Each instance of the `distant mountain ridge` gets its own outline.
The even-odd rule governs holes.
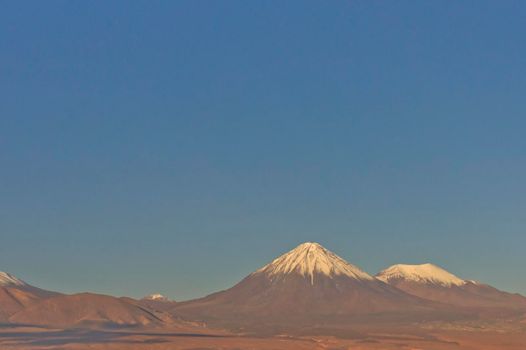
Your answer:
[[[183,302],[175,302],[158,293],[152,294],[139,300],[89,293],[66,295],[37,288],[8,273],[0,272],[0,322],[66,328],[73,327],[90,328],[113,327],[147,327],[151,328],[176,327],[194,330],[204,323],[213,326],[241,329],[254,329],[263,325],[276,332],[281,327],[326,327],[330,325],[337,327],[346,322],[422,322],[435,319],[459,319],[508,315],[521,318],[526,312],[526,298],[518,294],[507,293],[485,284],[463,279],[440,267],[429,263],[417,265],[400,264],[394,265],[372,276],[317,243],[306,242],[285,253],[248,275],[233,287],[201,298]]]
[[[111,327],[135,327],[140,326],[155,327],[184,325],[175,319],[171,315],[160,310],[151,309],[130,298],[118,298],[111,296],[89,293],[83,293],[68,295],[45,290],[35,287],[8,273],[0,272],[0,322],[7,322],[15,324],[24,324],[42,326],[62,327],[66,328],[73,327],[86,327],[90,328]]]
[[[44,300],[39,303],[34,304],[17,313],[10,318],[10,322],[17,323],[59,327],[86,326],[102,327],[107,326],[147,326],[158,325],[164,321],[154,313],[135,304],[124,298],[117,298],[110,296],[88,293],[81,293],[72,295],[62,295]]]

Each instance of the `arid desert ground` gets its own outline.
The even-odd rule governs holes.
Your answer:
[[[393,329],[368,333],[364,332],[350,331],[351,336],[347,338],[328,336],[291,336],[283,335],[268,337],[257,337],[213,332],[198,334],[172,332],[85,331],[26,328],[3,328],[0,332],[0,348],[7,350],[89,350],[105,349],[112,350],[214,350],[218,349],[231,350],[247,349],[304,350],[311,349],[344,350],[376,350],[382,349],[391,350],[524,350],[526,342],[526,325],[505,323],[496,325],[475,327],[468,325],[437,325],[428,329],[412,328]]]

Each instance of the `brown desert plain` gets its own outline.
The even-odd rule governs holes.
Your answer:
[[[140,300],[89,293],[69,295],[41,290],[7,273],[0,273],[0,349],[82,350],[87,349],[139,350],[272,349],[333,349],[468,350],[526,350],[526,298],[518,294],[508,293],[476,281],[464,280],[433,264],[409,265],[392,265],[373,277],[316,243],[304,243],[254,272],[231,288],[202,298],[183,302],[172,301],[159,295],[153,295]]]

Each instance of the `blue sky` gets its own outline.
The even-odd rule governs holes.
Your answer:
[[[89,291],[137,297],[157,291],[179,300],[199,296],[228,287],[276,256],[305,241],[317,241],[372,274],[393,263],[434,262],[468,279],[477,279],[511,291],[526,293],[525,255],[526,239],[526,143],[525,132],[526,45],[524,40],[526,5],[519,1],[438,2],[300,1],[238,1],[30,2],[1,2],[0,27],[0,268],[41,287],[68,292]]]

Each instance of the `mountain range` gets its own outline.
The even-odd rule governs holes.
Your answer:
[[[431,320],[445,320],[526,314],[526,298],[518,294],[508,293],[482,283],[463,279],[433,264],[409,265],[398,264],[387,268],[373,277],[317,243],[307,242],[280,256],[249,275],[231,288],[201,298],[183,302],[176,302],[155,293],[140,300],[88,293],[69,295],[39,289],[7,273],[0,273],[0,323],[27,324],[62,328],[79,327],[87,328],[130,327],[197,329],[203,325],[221,328],[278,330],[289,327],[327,327],[352,322],[384,323],[389,322],[423,322]]]

